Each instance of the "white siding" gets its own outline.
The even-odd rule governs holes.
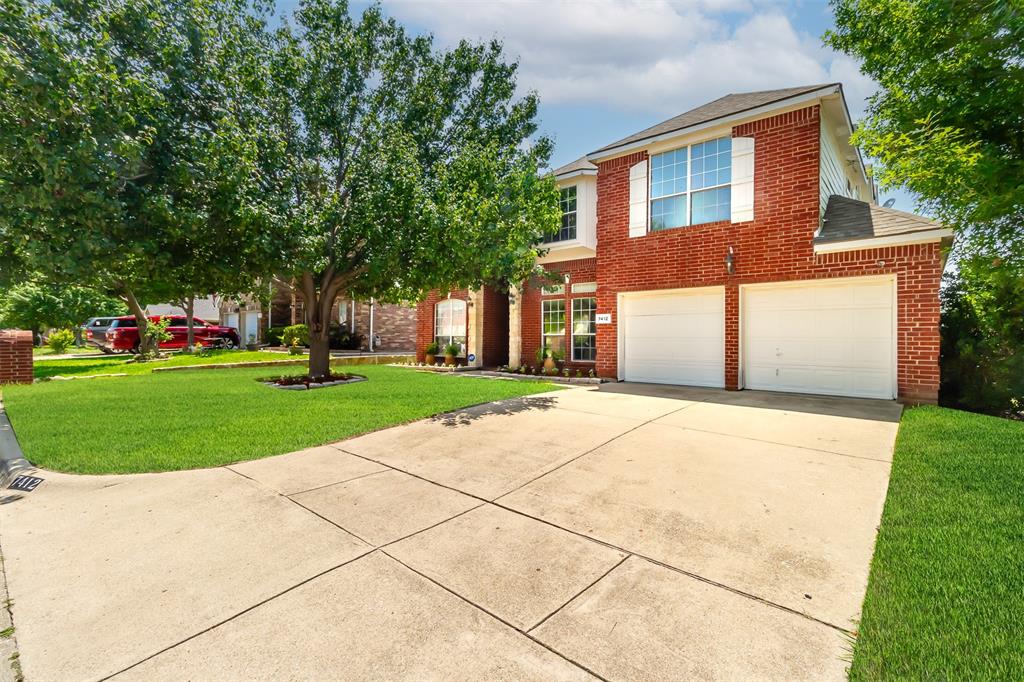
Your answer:
[[[844,172],[844,164],[833,136],[829,130],[823,117],[821,122],[820,147],[820,215],[824,214],[829,196],[834,194],[842,196],[849,196],[850,194],[847,190],[847,178]]]

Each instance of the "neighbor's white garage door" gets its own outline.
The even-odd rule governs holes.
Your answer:
[[[623,297],[623,342],[624,378],[628,381],[719,387],[724,387],[724,289],[717,287],[659,293],[631,294]]]
[[[744,341],[742,352],[744,388],[860,397],[893,398],[895,380],[894,283],[891,278],[865,278],[820,282],[805,282],[783,285],[743,287],[741,317]]]

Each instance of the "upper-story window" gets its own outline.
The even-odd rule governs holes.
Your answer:
[[[654,231],[730,219],[731,203],[731,167],[732,137],[724,137],[651,156],[650,230]]]
[[[546,235],[543,239],[544,243],[550,243],[575,239],[577,235],[577,186],[572,186],[561,189],[560,198],[560,205],[562,212],[562,224],[561,228],[557,234]]]

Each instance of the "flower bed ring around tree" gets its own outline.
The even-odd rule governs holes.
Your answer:
[[[367,380],[366,376],[333,372],[324,377],[313,378],[308,375],[285,375],[259,378],[258,381],[268,387],[289,390],[309,390],[362,382]]]

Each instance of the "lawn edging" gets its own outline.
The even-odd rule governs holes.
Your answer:
[[[308,365],[308,358],[304,357],[299,359],[288,360],[251,361],[231,363],[218,363],[174,366],[166,367],[156,367],[152,369],[152,373],[191,370],[202,370],[267,367],[282,366],[301,366]],[[353,365],[390,364],[394,363],[403,356],[355,356],[331,358],[330,365]]]

